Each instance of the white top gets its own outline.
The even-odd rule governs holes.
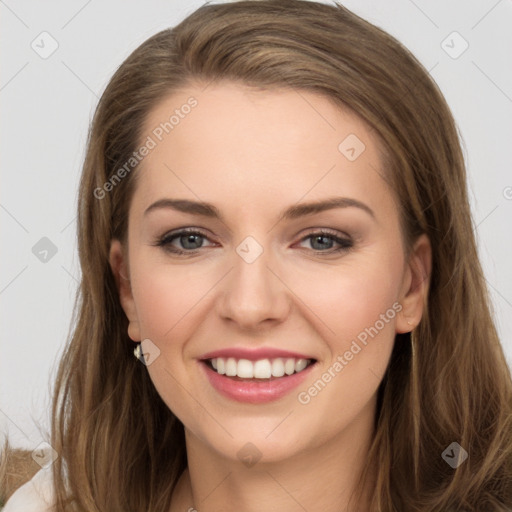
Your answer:
[[[40,470],[35,474],[33,478],[24,484],[13,493],[5,505],[0,512],[53,512],[53,506],[54,496],[53,492],[51,467],[49,468]]]

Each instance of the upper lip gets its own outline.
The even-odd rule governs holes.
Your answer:
[[[225,358],[245,359],[254,361],[264,359],[286,358],[305,359],[315,359],[310,356],[285,350],[273,348],[255,348],[251,349],[245,348],[236,348],[226,348],[209,352],[199,357],[200,360],[206,360],[220,357]]]

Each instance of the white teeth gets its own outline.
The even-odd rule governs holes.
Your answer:
[[[288,358],[290,359],[287,359],[284,366],[286,375],[290,375],[293,374],[295,370],[295,360],[292,358]]]
[[[299,372],[306,368],[307,364],[307,360],[305,359],[298,359],[295,364],[295,372]]]
[[[225,365],[226,375],[229,376],[236,376],[237,374],[237,363],[235,359],[233,358],[228,358]]]
[[[237,367],[237,371],[236,373],[238,377],[245,378],[253,378],[254,374],[254,370],[253,365],[251,361],[246,359],[240,359],[238,362]]]
[[[280,377],[284,376],[285,372],[285,369],[283,359],[278,359],[272,360],[272,376],[276,377]]]
[[[302,371],[308,366],[309,360],[305,359],[286,358],[264,359],[253,361],[247,359],[223,358],[218,357],[210,360],[212,366],[219,374],[234,377],[249,379],[255,378],[260,379],[268,379],[271,377],[282,377],[285,375],[291,375]]]
[[[259,378],[266,379],[271,377],[271,364],[268,358],[263,360],[259,360],[253,363],[254,369],[254,377]]]

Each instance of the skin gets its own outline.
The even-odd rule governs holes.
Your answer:
[[[150,339],[161,351],[147,369],[159,395],[185,426],[188,465],[173,496],[171,511],[185,511],[192,507],[203,512],[228,510],[261,511],[343,511],[364,509],[364,505],[346,508],[373,435],[377,390],[389,361],[396,333],[411,331],[421,319],[431,265],[430,241],[422,234],[406,257],[400,226],[396,197],[382,176],[380,148],[373,132],[357,117],[334,106],[327,98],[310,92],[287,90],[257,91],[227,81],[204,87],[194,85],[167,98],[148,114],[144,138],[192,95],[199,103],[144,159],[129,212],[128,247],[113,239],[109,259],[118,284],[121,303],[129,321],[129,337],[135,341]],[[318,362],[306,382],[280,400],[266,404],[244,404],[223,397],[210,386],[197,359],[210,350],[234,347],[275,347],[311,355]],[[402,308],[307,405],[299,402],[296,394],[306,390],[346,352],[359,333],[371,326],[397,302]],[[370,207],[374,216],[357,207],[337,208],[290,220],[279,220],[279,213],[292,205],[335,196],[355,199]],[[196,227],[208,236],[187,247],[199,247],[192,256],[174,255],[154,243],[164,235],[181,227]],[[210,201],[220,210],[224,221],[162,208],[143,215],[149,205],[162,198]],[[337,149],[338,145],[350,134],[356,134],[367,148],[352,162]],[[319,243],[307,237],[324,227],[353,242],[352,248],[335,253],[331,252],[340,246],[330,238]],[[263,247],[263,254],[249,264],[235,250],[250,235]],[[236,454],[250,441],[262,455],[256,464],[247,468]],[[187,250],[177,237],[171,246]]]

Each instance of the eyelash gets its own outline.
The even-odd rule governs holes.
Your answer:
[[[166,251],[178,255],[187,255],[191,256],[196,254],[201,248],[190,250],[184,250],[176,248],[170,245],[172,241],[186,235],[197,235],[203,238],[209,239],[204,233],[194,228],[189,228],[165,234],[163,237],[157,239],[154,245],[162,248]],[[340,238],[335,231],[333,232],[327,229],[321,229],[311,233],[300,240],[302,242],[308,239],[317,237],[319,236],[331,239],[332,240],[340,245],[340,247],[336,249],[331,249],[323,251],[312,249],[315,253],[322,255],[327,255],[336,254],[342,252],[348,252],[353,246],[353,241],[349,238]]]

